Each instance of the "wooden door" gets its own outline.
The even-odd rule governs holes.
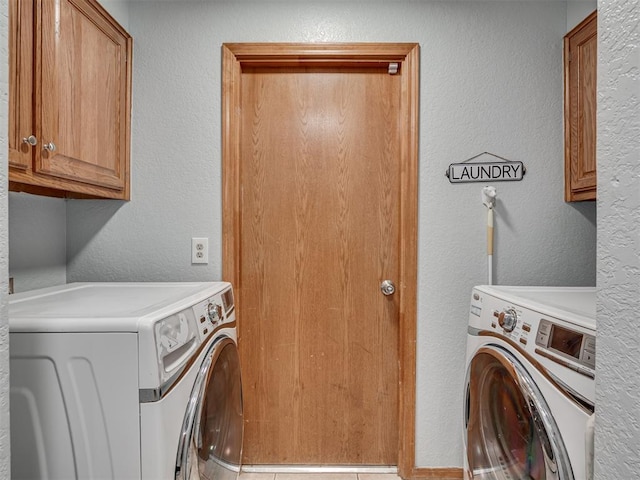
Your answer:
[[[124,192],[121,197],[128,197],[126,177],[128,173],[128,57],[130,49],[130,36],[107,19],[107,13],[93,0],[42,0],[41,27],[41,85],[38,94],[41,98],[39,114],[42,120],[42,153],[36,165],[37,172]],[[56,147],[53,151],[43,148],[52,144]]]
[[[401,380],[405,374],[401,331],[403,312],[415,297],[415,241],[415,202],[415,182],[416,152],[410,130],[416,125],[408,111],[407,87],[414,78],[406,56],[418,49],[415,45],[396,46],[398,58],[375,61],[348,50],[354,60],[320,57],[315,49],[307,62],[300,55],[301,46],[277,47],[279,58],[256,58],[256,46],[226,46],[225,65],[225,118],[235,111],[234,120],[225,124],[225,222],[232,230],[233,239],[225,244],[225,277],[233,281],[238,296],[239,340],[245,404],[245,435],[243,464],[324,464],[397,465],[405,438],[400,434],[403,414]],[[385,278],[395,282],[398,292],[384,297],[379,286]],[[244,62],[237,58],[244,50],[249,53]]]
[[[9,5],[9,113],[8,123],[9,127],[8,141],[10,166],[25,171],[31,168],[33,155],[32,146],[24,140],[33,137],[37,143],[35,127],[33,123],[33,73],[34,67],[33,44],[34,4],[30,1],[10,0]]]

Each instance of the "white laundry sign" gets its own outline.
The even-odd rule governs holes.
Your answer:
[[[517,181],[522,180],[525,172],[525,168],[522,162],[516,161],[508,161],[506,162],[496,162],[460,163],[450,164],[448,169],[446,175],[451,183],[481,182],[494,181]]]

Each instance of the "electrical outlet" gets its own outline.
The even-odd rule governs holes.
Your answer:
[[[191,261],[192,264],[208,264],[208,238],[200,237],[198,238],[192,238],[192,243],[191,254],[192,258]]]

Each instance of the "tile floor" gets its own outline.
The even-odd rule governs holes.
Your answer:
[[[294,473],[241,473],[238,480],[401,480],[401,478],[395,474],[352,473],[312,473],[308,474]]]

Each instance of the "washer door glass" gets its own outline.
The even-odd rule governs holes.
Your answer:
[[[176,468],[176,479],[185,480],[236,480],[240,470],[243,432],[243,417],[240,367],[237,349],[233,341],[227,338],[212,346],[199,371],[189,403],[182,430]]]
[[[566,452],[553,418],[542,396],[532,378],[513,355],[499,348],[485,347],[480,349],[472,359],[468,372],[466,412],[467,456],[470,473],[474,479],[516,480],[572,480],[573,477]]]

